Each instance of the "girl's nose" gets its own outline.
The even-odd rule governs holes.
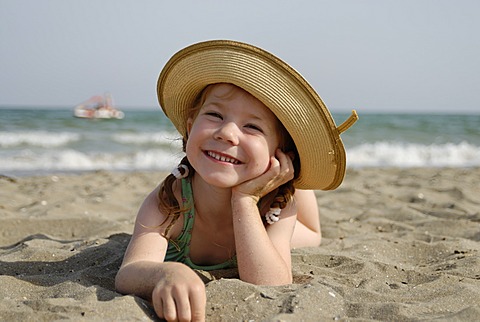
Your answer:
[[[227,141],[234,145],[238,145],[239,141],[239,136],[240,130],[237,125],[233,122],[227,122],[218,128],[218,129],[215,133],[215,139]]]

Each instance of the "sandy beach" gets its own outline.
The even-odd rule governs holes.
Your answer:
[[[207,285],[207,321],[326,321],[330,320],[475,321],[480,317],[480,168],[459,169],[422,168],[396,169],[369,168],[348,171],[345,182],[339,189],[331,192],[316,192],[321,212],[323,240],[321,247],[292,250],[294,284],[280,287],[255,286],[238,280],[235,271],[201,272]],[[114,289],[114,278],[130,236],[137,210],[145,195],[163,179],[164,174],[157,172],[114,173],[109,171],[73,175],[48,175],[36,177],[0,177],[0,321],[147,321],[156,319],[148,303],[137,297],[118,294]]]

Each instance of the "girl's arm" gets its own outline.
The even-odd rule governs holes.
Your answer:
[[[196,273],[184,264],[172,262],[163,262],[168,245],[167,239],[163,236],[164,227],[159,225],[164,221],[165,216],[161,214],[158,208],[158,187],[145,200],[138,213],[133,234],[125,254],[123,262],[115,278],[115,287],[120,293],[129,294],[134,294],[151,301],[158,316],[167,320],[185,320],[202,321],[205,317],[206,296],[204,283]]]
[[[290,243],[296,220],[296,208],[292,202],[282,210],[279,221],[265,228],[260,215],[257,205],[260,198],[293,178],[293,166],[289,157],[278,149],[276,158],[272,157],[271,165],[268,171],[262,175],[233,188],[232,193],[232,211],[238,267],[241,280],[255,284],[270,285],[292,284]]]
[[[291,247],[293,248],[302,247],[316,247],[320,245],[322,236],[321,233],[319,211],[316,197],[314,191],[310,190],[300,190],[296,189],[294,196],[295,204],[297,208],[297,221],[293,235]]]
[[[282,210],[281,217],[279,221],[265,228],[258,210],[257,205],[255,200],[247,196],[234,198],[232,201],[233,210],[233,220],[238,268],[240,277],[244,281],[254,284],[267,285],[282,285],[292,283],[290,245],[290,241],[293,231],[296,219],[294,208],[291,204]]]

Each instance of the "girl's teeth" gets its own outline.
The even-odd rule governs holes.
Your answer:
[[[239,163],[238,162],[238,161],[232,158],[230,158],[223,156],[218,155],[212,152],[208,152],[208,155],[215,159],[223,162],[227,162],[235,164]]]

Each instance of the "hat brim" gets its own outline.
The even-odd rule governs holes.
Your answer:
[[[294,183],[295,187],[301,189],[310,189],[331,190],[337,188],[343,180],[345,174],[346,162],[345,150],[340,137],[340,133],[329,111],[319,96],[303,77],[294,69],[277,57],[257,47],[248,44],[226,40],[214,40],[195,44],[185,48],[175,54],[167,63],[160,74],[157,85],[158,100],[166,116],[170,119],[181,135],[185,137],[188,111],[201,91],[210,84],[223,83],[231,83],[245,90],[261,101],[274,113],[290,134],[298,150],[301,166],[300,174]]]

